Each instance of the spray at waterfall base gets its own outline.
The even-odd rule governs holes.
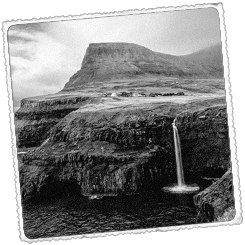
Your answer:
[[[181,147],[180,138],[178,132],[178,130],[175,123],[176,121],[176,119],[175,118],[172,124],[173,128],[174,142],[175,153],[177,178],[177,185],[170,186],[164,187],[161,189],[165,192],[180,193],[191,193],[196,192],[200,189],[199,188],[196,184],[187,185],[185,184],[183,167],[182,162]]]

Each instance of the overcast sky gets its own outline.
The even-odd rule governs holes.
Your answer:
[[[188,54],[220,42],[220,35],[219,18],[217,10],[213,8],[203,8],[205,9],[186,10],[167,12],[111,17],[50,22],[35,23],[15,25],[10,28],[8,32],[8,36],[10,59],[14,101],[14,106],[18,106],[20,99],[33,96],[46,94],[55,93],[61,90],[72,75],[81,68],[82,60],[89,43],[110,42],[126,42],[138,44],[146,47],[154,51],[176,55],[181,55]]]

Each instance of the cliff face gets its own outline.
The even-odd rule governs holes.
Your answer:
[[[168,141],[170,137],[170,126],[172,119],[161,115],[152,115],[148,112],[137,113],[136,111],[125,111],[121,113],[115,112],[71,113],[52,128],[49,139],[46,144],[31,151],[23,157],[23,165],[21,169],[21,178],[22,194],[23,198],[28,200],[29,198],[41,195],[46,192],[45,188],[60,185],[56,183],[65,183],[69,186],[72,183],[76,183],[81,194],[133,194],[138,192],[147,187],[152,186],[163,179],[173,178],[172,154],[167,153],[167,148],[171,147]],[[165,138],[161,137],[160,133],[165,134]],[[25,174],[30,172],[34,174]]]
[[[192,172],[193,175],[198,174],[203,171],[203,166],[205,166],[205,173],[203,172],[206,176],[215,177],[215,175],[220,178],[220,173],[224,173],[230,165],[230,152],[228,128],[227,116],[226,111],[226,107],[213,107],[192,113],[185,113],[178,117],[177,126],[179,130],[180,134],[182,149],[182,157],[189,172]]]
[[[76,96],[68,98],[58,98],[54,100],[44,100],[38,101],[26,100],[22,100],[21,104],[21,108],[15,113],[15,121],[17,141],[17,147],[21,148],[24,147],[33,147],[40,146],[44,141],[48,137],[50,129],[55,125],[63,118],[72,111],[76,110],[82,105],[91,99],[87,97]]]
[[[62,186],[63,191],[71,189],[85,195],[94,194],[103,194],[107,195],[118,194],[133,194],[161,187],[170,183],[176,183],[176,170],[173,143],[172,121],[175,117],[144,111],[127,110],[117,113],[119,111],[86,113],[72,112],[52,128],[47,142],[40,147],[30,151],[23,157],[23,164],[20,171],[21,175],[22,196],[24,200],[45,195],[54,187],[57,193],[57,186]],[[229,167],[229,148],[225,107],[219,106],[214,108],[178,116],[177,123],[183,144],[182,150],[185,176],[187,181],[203,177],[220,177]],[[188,128],[193,128],[193,133],[188,132]],[[223,135],[216,141],[219,134]],[[220,115],[214,118],[213,115]]]

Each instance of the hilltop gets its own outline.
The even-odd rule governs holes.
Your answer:
[[[181,56],[176,56],[155,52],[140,45],[128,43],[93,43],[88,47],[82,63],[81,69],[74,74],[65,85],[64,89],[61,91],[73,91],[89,87],[96,86],[96,88],[104,86],[111,83],[111,82],[120,84],[126,80],[147,80],[158,79],[162,77],[187,78],[197,78],[201,79],[212,78],[223,78],[223,71],[221,45],[219,44],[189,55]]]

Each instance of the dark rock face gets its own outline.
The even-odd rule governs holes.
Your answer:
[[[16,125],[18,128],[16,129],[16,133],[17,147],[22,148],[36,147],[42,144],[48,136],[49,132],[49,131],[54,125],[58,123],[59,120],[52,120],[48,119],[50,120],[42,120],[38,123],[35,123],[34,126],[32,121],[17,122]],[[22,125],[20,125],[21,122]]]
[[[75,182],[80,188],[80,193],[85,194],[132,194],[152,188],[162,182],[175,178],[175,171],[173,165],[173,154],[166,149],[173,147],[169,143],[171,118],[155,115],[136,115],[135,111],[124,114],[114,113],[79,113],[75,112],[66,117],[51,130],[49,141],[45,144],[27,153],[23,158],[23,165],[20,172],[21,178],[22,194],[23,200],[28,200],[34,197],[42,196],[45,189],[66,181],[67,186]],[[166,135],[166,137],[161,137],[161,133]]]
[[[230,168],[221,178],[203,191],[194,196],[194,202],[197,208],[198,213],[197,222],[211,222],[216,220],[223,215],[228,208],[234,207],[234,197],[232,179],[232,173]]]
[[[192,113],[186,113],[178,117],[177,126],[180,134],[182,150],[182,157],[185,164],[184,168],[188,170],[189,174],[195,175],[201,173],[207,177],[219,177],[226,172],[230,165],[230,151],[226,107],[214,107]]]
[[[21,107],[15,114],[16,135],[17,139],[17,147],[21,148],[24,147],[35,147],[41,145],[49,135],[50,129],[55,125],[63,118],[72,111],[76,110],[90,98],[84,97],[79,96],[79,97],[56,99],[54,100],[40,101],[22,100]]]
[[[21,186],[23,200],[28,200],[32,198],[42,196],[48,189],[61,183],[66,190],[75,184],[82,194],[103,194],[107,195],[118,194],[128,195],[157,188],[176,181],[176,172],[173,143],[172,124],[174,117],[143,111],[126,110],[118,112],[72,112],[51,129],[48,142],[42,146],[28,152],[23,158],[23,165],[20,172]],[[214,107],[214,108],[178,116],[177,123],[181,137],[184,171],[187,180],[193,176],[220,177],[229,167],[229,145],[225,107]],[[219,134],[222,135],[219,140],[215,140]],[[188,146],[192,146],[192,155]],[[201,132],[204,136],[200,137]],[[203,115],[206,115],[205,121]]]
[[[45,195],[45,190],[50,189],[54,186],[62,185],[68,188],[76,183],[79,188],[79,194],[94,194],[117,195],[124,194],[128,195],[137,193],[148,188],[154,188],[160,181],[165,180],[174,176],[174,170],[171,163],[171,155],[169,159],[158,157],[164,154],[164,150],[160,147],[156,147],[139,152],[132,152],[128,153],[122,152],[116,152],[110,155],[101,152],[97,149],[97,153],[93,153],[92,146],[94,149],[109,146],[100,142],[96,142],[90,146],[91,153],[84,151],[78,151],[68,152],[60,157],[47,155],[35,155],[35,152],[28,154],[23,160],[24,165],[20,169],[20,177],[22,196],[24,202]],[[63,147],[59,145],[60,149]]]
[[[104,141],[118,145],[122,149],[130,149],[135,150],[140,149],[149,145],[160,145],[168,148],[171,131],[171,124],[173,120],[173,117],[149,113],[149,112],[130,110],[132,111],[108,112],[98,112],[72,113],[53,128],[50,134],[50,139],[55,142],[64,142],[71,144],[79,143],[81,141]]]

